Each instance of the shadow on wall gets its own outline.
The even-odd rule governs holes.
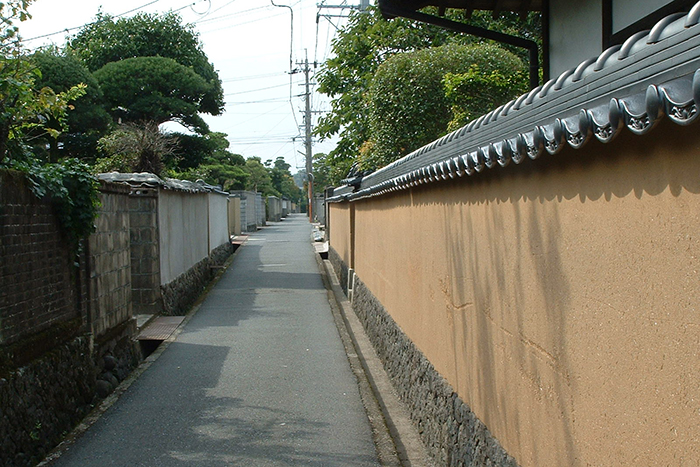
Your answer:
[[[479,364],[469,376],[476,387],[474,405],[480,407],[482,420],[496,433],[508,432],[512,435],[509,450],[515,445],[528,452],[529,465],[545,465],[549,458],[532,444],[531,434],[517,428],[538,427],[546,420],[553,425],[545,429],[557,439],[546,441],[559,446],[561,465],[574,465],[577,458],[571,392],[576,389],[571,377],[570,349],[565,329],[573,329],[565,311],[572,309],[574,285],[562,255],[571,259],[571,254],[564,251],[562,230],[571,219],[563,219],[556,202],[564,200],[585,203],[635,197],[639,200],[666,192],[677,198],[684,192],[700,195],[700,149],[691,140],[697,130],[662,121],[657,130],[664,138],[623,133],[612,143],[606,145],[593,141],[582,150],[564,149],[558,156],[543,155],[540,159],[509,167],[426,187],[422,186],[368,201],[372,211],[390,213],[410,207],[441,212],[440,218],[446,219],[441,240],[445,248],[451,302],[447,307],[447,317],[454,351],[468,359],[477,358]],[[508,340],[528,351],[516,351],[507,355],[533,393],[541,388],[550,408],[548,414],[538,414],[536,410],[509,412],[507,421],[499,410],[513,405],[507,402],[509,389],[499,366],[505,355]],[[539,307],[535,312],[541,317],[535,329],[526,311],[534,305]],[[470,210],[487,204],[495,207],[481,211],[477,224]],[[516,309],[506,327],[502,323],[504,317],[493,314]],[[460,359],[453,360],[455,375],[463,371]],[[497,205],[509,203],[508,216]],[[535,434],[545,440],[547,434]],[[473,321],[466,320],[467,310]],[[521,279],[530,278],[526,286]],[[585,226],[577,226],[585,233]]]
[[[579,198],[581,202],[627,197],[631,193],[640,200],[645,194],[655,196],[668,189],[673,196],[679,196],[683,190],[695,194],[700,194],[700,148],[694,139],[696,130],[692,127],[682,127],[663,120],[658,125],[656,136],[662,132],[666,137],[660,138],[650,135],[637,136],[623,131],[613,142],[605,144],[594,141],[582,149],[575,150],[565,146],[561,152],[553,156],[545,153],[536,160],[526,160],[519,164],[512,163],[504,168],[484,169],[481,173],[410,189],[415,194],[458,186],[465,194],[463,201],[470,204],[479,204],[488,202],[547,201]],[[404,204],[406,190],[383,196],[383,202],[373,206],[372,210],[387,211]],[[597,175],[583,180],[569,176],[585,170]],[[415,197],[417,204],[445,205],[445,202],[421,202],[422,197]],[[494,183],[508,187],[508,190],[494,189]],[[537,181],[546,177],[549,183],[543,184]],[[393,198],[398,201],[394,202],[385,201]],[[630,157],[634,157],[635,162],[631,164]],[[552,183],[553,178],[559,182]]]

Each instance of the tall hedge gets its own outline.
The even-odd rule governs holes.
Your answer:
[[[361,150],[360,161],[362,169],[377,169],[446,134],[452,121],[462,122],[466,115],[470,116],[506,102],[526,90],[526,72],[524,63],[515,55],[495,45],[448,45],[395,55],[380,66],[375,74],[368,93],[370,137]]]

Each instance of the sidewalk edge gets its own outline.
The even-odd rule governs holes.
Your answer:
[[[383,366],[353,309],[351,304],[343,292],[330,261],[317,257],[339,332],[345,344],[351,366],[357,377],[363,402],[367,402],[366,407],[375,436],[375,440],[381,465],[409,467],[430,467],[434,466],[404,405],[399,399]],[[349,346],[344,340],[350,339]],[[362,391],[372,391],[367,394]],[[359,369],[354,365],[360,365]]]

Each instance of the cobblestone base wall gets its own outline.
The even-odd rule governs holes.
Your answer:
[[[333,248],[329,246],[329,253],[328,258],[332,265],[337,276],[339,280],[341,288],[346,295],[348,294],[348,269],[347,265],[343,262],[339,254]]]
[[[121,325],[114,328],[104,335],[100,336],[95,343],[95,347],[93,360],[97,379],[96,384],[96,393],[99,398],[104,398],[114,390],[139,364],[142,358],[140,346],[134,338],[137,333],[136,319],[131,319]]]
[[[472,466],[517,467],[515,459],[508,455],[482,422],[475,415],[398,326],[380,303],[358,277],[356,276],[353,295],[353,308],[362,322],[371,341],[382,361],[401,399],[407,404],[413,420],[417,425],[424,443],[433,457],[442,466]]]
[[[213,250],[208,257],[196,264],[186,272],[182,274],[168,284],[161,286],[161,294],[163,301],[163,315],[185,315],[200,295],[211,280],[213,276],[212,267],[221,266],[233,252],[233,245],[226,243]]]
[[[0,465],[20,467],[34,465],[40,461],[92,408],[95,392],[95,377],[89,337],[77,337],[63,344],[27,365],[0,377]]]
[[[93,408],[98,401],[106,396],[138,366],[141,357],[138,343],[132,339],[137,328],[134,319],[100,337],[100,342],[92,342],[88,335],[79,336],[56,346],[51,350],[14,370],[3,369],[0,375],[0,466],[32,466],[42,460]]]

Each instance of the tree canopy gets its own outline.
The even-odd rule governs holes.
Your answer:
[[[201,133],[207,133],[208,127],[198,114],[209,86],[205,80],[191,69],[169,58],[161,57],[136,57],[108,63],[93,74],[99,83],[111,114],[117,119],[128,122],[151,121],[159,124],[169,121],[175,121]]]
[[[49,158],[54,161],[66,157],[75,157],[93,160],[95,156],[97,141],[103,132],[108,129],[111,119],[104,106],[103,94],[98,82],[85,66],[75,57],[69,54],[64,54],[53,47],[35,52],[30,58],[40,72],[40,76],[36,80],[35,87],[40,88],[48,87],[55,92],[67,92],[73,87],[81,84],[85,84],[85,94],[71,103],[72,109],[67,115],[66,123],[67,127],[57,138],[46,137],[35,139],[33,146],[39,150],[40,144],[49,148]],[[61,130],[60,123],[55,119],[51,119],[45,124],[56,130]]]
[[[48,135],[55,138],[65,129],[69,102],[74,101],[84,95],[86,86],[82,83],[60,92],[45,86],[40,88],[38,83],[42,76],[39,69],[22,49],[15,22],[29,19],[27,9],[32,0],[11,0],[0,3],[0,86],[0,169],[9,168],[23,173],[30,182],[30,187],[38,198],[50,197],[60,224],[74,248],[78,248],[79,241],[94,230],[94,221],[99,203],[97,182],[90,174],[87,167],[75,159],[67,159],[57,163],[47,163],[32,152],[29,140]],[[55,123],[51,127],[48,122]]]
[[[199,111],[213,115],[220,115],[224,107],[223,88],[217,72],[204,52],[197,33],[191,25],[183,25],[181,17],[177,14],[172,12],[161,15],[141,13],[131,17],[116,19],[106,14],[99,14],[94,22],[85,26],[66,46],[75,53],[92,73],[110,63],[137,57],[160,57],[173,59],[182,66],[190,68],[209,85],[199,105]]]
[[[391,57],[401,53],[451,44],[474,44],[485,42],[473,36],[464,35],[433,26],[401,18],[385,21],[376,7],[371,7],[365,12],[353,12],[347,25],[339,31],[333,43],[333,57],[324,64],[318,77],[319,91],[331,97],[331,111],[322,118],[314,132],[323,139],[337,134],[339,141],[337,147],[322,158],[322,163],[327,166],[332,183],[336,183],[347,174],[349,167],[356,163],[360,153],[368,154],[376,142],[372,137],[372,128],[370,124],[370,89],[379,66]],[[531,39],[540,39],[540,23],[538,14],[530,14],[524,21],[517,14],[504,12],[495,20],[489,12],[474,11],[468,23],[473,25],[487,28]],[[456,11],[447,10],[447,16],[452,20],[465,21]],[[527,52],[509,47],[511,52],[519,56],[525,56]],[[455,93],[460,91],[452,86]],[[453,93],[452,101],[457,98]],[[439,90],[444,89],[440,83]]]

